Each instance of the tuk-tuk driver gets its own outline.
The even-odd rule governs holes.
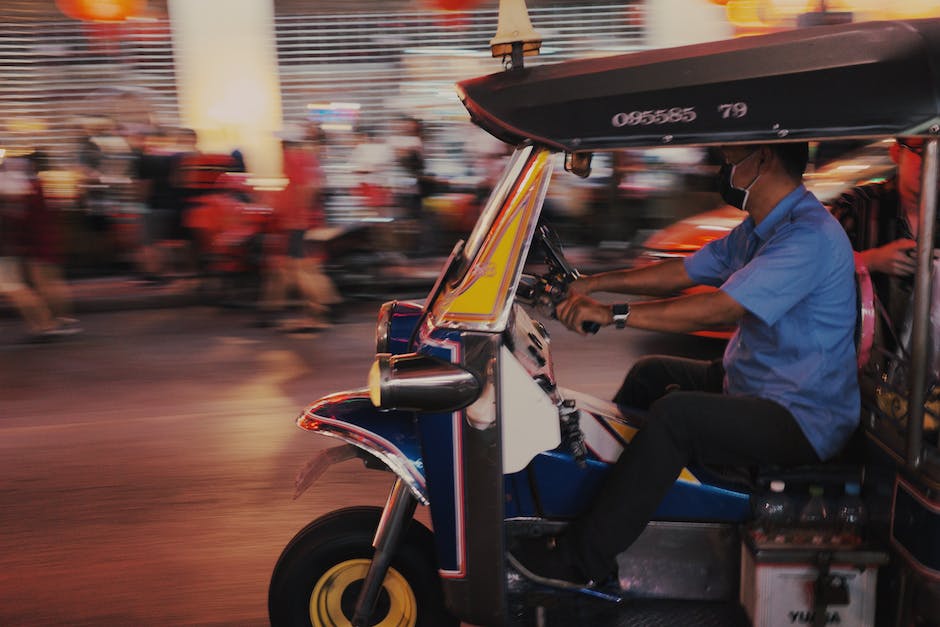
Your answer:
[[[558,318],[571,329],[583,333],[582,322],[672,332],[683,332],[738,325],[721,361],[707,362],[668,357],[645,357],[632,368],[614,399],[618,404],[649,410],[649,420],[622,453],[592,504],[560,537],[524,539],[511,550],[510,560],[521,570],[547,583],[583,585],[604,580],[617,569],[615,558],[639,536],[684,466],[692,462],[719,465],[804,465],[832,458],[845,444],[858,424],[860,408],[854,340],[856,296],[852,247],[841,225],[801,183],[809,152],[806,142],[724,147],[718,186],[724,200],[750,215],[724,238],[711,242],[689,258],[667,260],[651,266],[607,272],[581,278],[572,284],[572,295],[557,307]],[[600,291],[665,297],[660,299],[608,306],[586,295]],[[719,287],[717,291],[667,297],[697,284]]]

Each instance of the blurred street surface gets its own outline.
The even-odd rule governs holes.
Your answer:
[[[85,334],[57,342],[33,346],[17,341],[21,323],[16,317],[0,318],[0,575],[0,625],[265,625],[268,578],[283,546],[307,522],[331,510],[353,504],[383,505],[392,476],[368,469],[355,459],[334,467],[300,499],[292,501],[294,474],[313,454],[337,442],[298,431],[294,419],[305,405],[328,393],[363,386],[372,358],[376,303],[356,303],[339,324],[317,334],[298,336],[249,327],[253,312],[203,306],[119,311],[81,316]],[[696,338],[604,329],[598,337],[580,338],[551,322],[559,382],[603,398],[611,397],[630,364],[641,354],[654,350],[703,357],[717,354],[721,344]],[[427,509],[419,508],[419,518],[427,523]]]

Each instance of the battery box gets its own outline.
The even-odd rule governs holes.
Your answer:
[[[831,550],[824,547],[815,548],[759,545],[746,535],[742,542],[740,599],[754,627],[779,627],[793,625],[813,625],[817,611],[826,612],[825,624],[846,627],[869,627],[874,625],[877,576],[878,567],[888,561],[887,553],[874,550]]]

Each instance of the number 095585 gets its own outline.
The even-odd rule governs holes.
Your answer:
[[[659,125],[673,123],[689,123],[698,118],[694,107],[674,107],[667,109],[649,110],[625,112],[620,112],[613,116],[611,122],[614,127]]]

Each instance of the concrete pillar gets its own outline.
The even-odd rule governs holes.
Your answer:
[[[652,48],[672,47],[729,38],[735,33],[733,27],[726,18],[725,8],[705,0],[646,0],[647,22],[647,43]]]
[[[280,176],[281,156],[279,143],[273,133],[282,127],[280,90],[275,39],[273,0],[168,0],[168,7],[171,24],[181,120],[183,124],[196,130],[199,135],[199,148],[206,152],[229,152],[235,148],[242,149],[248,170],[261,177]]]

